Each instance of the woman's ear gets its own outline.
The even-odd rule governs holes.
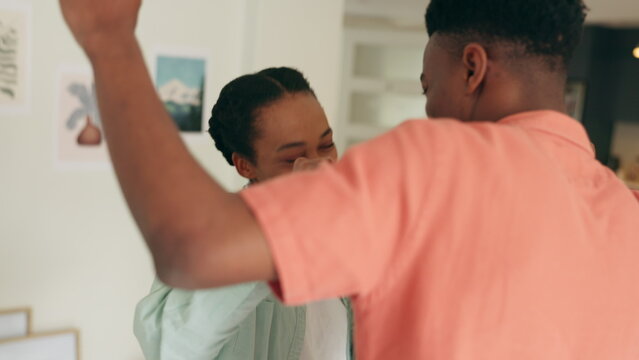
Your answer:
[[[245,157],[235,152],[232,155],[232,159],[235,167],[238,173],[243,177],[249,180],[255,180],[257,176],[256,169],[252,162]]]
[[[481,86],[485,80],[488,68],[488,57],[486,49],[481,45],[477,43],[470,43],[464,48],[462,56],[462,61],[466,71],[466,93],[469,94],[475,93]]]

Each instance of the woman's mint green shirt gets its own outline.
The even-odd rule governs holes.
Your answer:
[[[153,285],[150,293],[138,305],[135,312],[134,331],[147,360],[175,360],[179,359],[198,360],[299,360],[304,341],[306,319],[306,310],[305,306],[295,307],[286,307],[273,297],[269,287],[263,283],[250,283],[218,289],[191,291],[173,289],[156,280]],[[348,347],[344,349],[348,359],[352,358],[352,314],[349,301],[343,300],[348,316]]]

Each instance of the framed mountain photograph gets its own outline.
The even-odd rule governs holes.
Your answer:
[[[192,52],[168,51],[162,51],[155,54],[154,73],[155,83],[159,96],[170,115],[181,132],[194,133],[199,133],[203,131],[203,112],[206,77],[207,61],[206,56]]]

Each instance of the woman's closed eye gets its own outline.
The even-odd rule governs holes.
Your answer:
[[[323,150],[326,150],[331,149],[335,146],[334,142],[331,141],[329,144],[325,144],[320,146],[319,148]]]
[[[289,155],[284,157],[280,159],[280,162],[285,163],[283,164],[293,165],[294,163],[298,158],[306,156],[306,154],[297,154],[293,155]]]

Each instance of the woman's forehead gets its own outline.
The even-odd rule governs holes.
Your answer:
[[[257,124],[263,136],[275,136],[282,133],[306,133],[314,131],[324,131],[328,124],[327,119],[323,110],[315,98],[311,95],[304,95],[300,96],[288,96],[277,101],[261,111]]]
[[[316,99],[309,94],[310,98],[304,99],[288,99],[274,104],[264,111],[256,123],[259,136],[255,139],[254,146],[256,152],[263,156],[269,156],[274,153],[283,146],[293,143],[303,143],[303,145],[312,145],[322,140],[322,137],[330,127],[323,111]]]

